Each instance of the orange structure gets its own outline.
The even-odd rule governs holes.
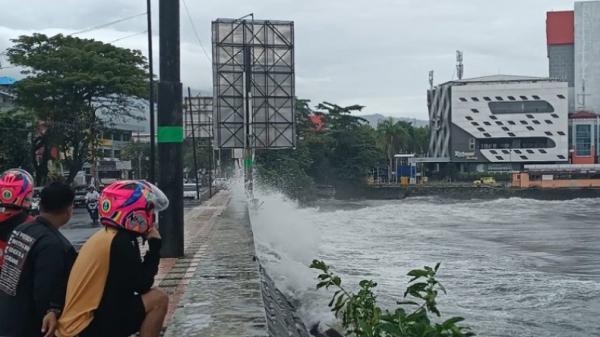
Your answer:
[[[568,165],[570,164],[560,164],[556,165],[525,165],[526,172],[513,173],[512,184],[512,188],[546,188],[550,189],[563,188],[600,188],[600,165],[594,164]]]

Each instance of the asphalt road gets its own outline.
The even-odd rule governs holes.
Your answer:
[[[98,227],[93,227],[92,222],[85,208],[75,208],[73,216],[70,222],[65,225],[61,230],[61,231],[77,249],[94,233],[100,228]],[[184,212],[200,204],[197,200],[186,200],[184,203]]]

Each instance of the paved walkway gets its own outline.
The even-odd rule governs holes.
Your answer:
[[[201,205],[186,212],[184,221],[185,225],[184,234],[184,257],[180,258],[165,258],[161,259],[158,273],[155,279],[155,286],[159,286],[169,294],[170,300],[168,313],[163,326],[168,326],[171,320],[172,316],[197,268],[202,256],[206,251],[208,243],[205,238],[211,230],[217,219],[226,208],[230,199],[230,193],[227,191],[221,191]]]
[[[245,199],[234,198],[215,223],[214,212],[212,217],[205,213],[205,224],[188,230],[196,233],[186,247],[190,255],[183,259],[177,260],[165,277],[160,282],[161,287],[169,282],[176,269],[178,276],[182,275],[188,289],[183,296],[181,290],[186,288],[178,285],[173,293],[172,298],[176,300],[176,312],[168,318],[165,336],[169,337],[180,336],[268,336],[265,308],[261,291],[261,277],[255,255],[255,249]],[[215,200],[215,204],[222,205],[222,201]],[[164,269],[168,268],[169,261],[166,260]],[[197,220],[202,216],[202,211],[196,218]]]

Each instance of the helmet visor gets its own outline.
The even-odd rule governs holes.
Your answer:
[[[169,200],[166,196],[163,191],[153,184],[149,182],[145,181],[145,183],[149,186],[151,190],[151,194],[148,197],[148,201],[152,202],[154,205],[154,210],[158,212],[162,211],[168,208],[169,204]]]

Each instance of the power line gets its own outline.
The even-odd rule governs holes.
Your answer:
[[[146,15],[146,11],[142,13],[138,13],[138,14],[123,18],[119,19],[103,24],[91,27],[69,34],[71,36],[89,32],[103,28],[122,22],[132,19],[137,17]]]
[[[184,7],[186,12],[186,14],[191,25],[196,38],[197,39],[204,54],[209,63],[213,64],[212,63],[211,59],[206,51],[200,38],[196,28],[193,22],[189,9],[185,0],[183,0]]]
[[[108,42],[108,44],[111,44],[120,41],[136,36],[141,35],[147,33],[147,30],[144,30],[144,31],[128,35],[114,40]]]

